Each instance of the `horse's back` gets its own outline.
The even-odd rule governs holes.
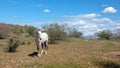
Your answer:
[[[48,41],[48,34],[46,33],[42,33],[41,35],[41,39],[45,41]]]

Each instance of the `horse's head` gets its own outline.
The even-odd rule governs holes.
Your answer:
[[[43,32],[41,30],[37,29],[36,29],[35,33],[37,34],[41,34]]]

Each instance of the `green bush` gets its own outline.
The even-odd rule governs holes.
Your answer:
[[[110,39],[113,35],[112,30],[111,32],[108,28],[108,30],[104,30],[96,33],[97,36],[101,39]]]
[[[1,34],[0,35],[0,39],[5,39],[5,35]]]
[[[21,44],[24,45],[26,44],[24,40]]]
[[[14,38],[10,38],[8,42],[7,52],[16,52],[17,47],[21,44],[20,43],[19,40]]]
[[[36,28],[32,26],[29,26],[25,25],[25,32],[29,34],[30,36],[34,36],[34,31],[35,33]]]
[[[95,65],[96,65],[100,68],[120,68],[120,64],[117,63],[109,60],[96,60],[94,61]]]
[[[46,32],[48,33],[49,37],[49,43],[53,43],[52,44],[56,43],[56,41],[61,40],[65,40],[67,37],[67,33],[65,32],[66,26],[67,25],[60,25],[57,23],[52,23],[54,24],[47,25],[46,24],[43,28],[47,30]]]
[[[73,37],[78,38],[82,37],[82,33],[77,30],[78,29],[72,28],[74,29],[70,29],[69,32],[69,37]]]
[[[29,41],[26,43],[29,45],[32,43]]]

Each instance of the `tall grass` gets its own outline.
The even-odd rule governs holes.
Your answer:
[[[57,63],[57,62],[53,64],[52,62],[52,64],[48,64],[36,63],[31,63],[27,65],[23,65],[22,67],[26,68],[81,68],[81,65],[80,64],[73,61],[67,61],[69,62],[61,63]],[[21,66],[18,67],[22,68],[21,67]]]
[[[95,65],[96,65],[100,68],[120,68],[120,64],[117,63],[109,60],[96,60],[94,61]]]
[[[46,55],[43,54],[42,57],[34,57],[27,56],[27,55],[36,50],[35,42],[33,40],[35,39],[29,38],[24,38],[23,36],[23,39],[19,39],[22,41],[20,42],[25,41],[25,45],[23,45],[17,48],[17,49],[19,52],[12,53],[8,53],[0,52],[0,61],[1,65],[0,66],[4,68],[7,68],[7,66],[11,66],[11,68],[120,68],[120,46],[119,42],[120,40],[102,40],[88,39],[72,38],[66,41],[59,41],[59,43],[57,44],[51,45],[53,44],[49,44],[49,47],[48,54]],[[27,44],[27,43],[29,40],[31,44]],[[16,41],[17,39],[14,39],[14,43]],[[1,45],[3,45],[3,42],[1,42]],[[3,47],[1,46],[0,48],[2,49]],[[28,45],[30,46],[27,46]]]

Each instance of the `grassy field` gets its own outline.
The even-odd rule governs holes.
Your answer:
[[[17,48],[17,51],[19,52],[11,53],[4,52],[4,48],[5,48],[7,44],[6,45],[5,40],[0,40],[0,68],[120,68],[120,43],[119,45],[120,40],[94,40],[76,39],[73,38],[69,40],[64,42],[60,42],[57,44],[51,45],[50,43],[49,48],[48,55],[42,55],[42,57],[31,57],[27,55],[35,51],[36,51],[36,47],[34,43],[34,42],[29,45],[22,45]]]

